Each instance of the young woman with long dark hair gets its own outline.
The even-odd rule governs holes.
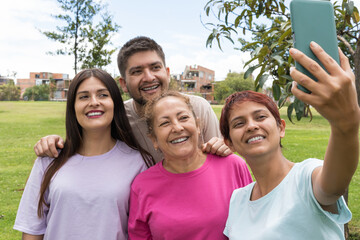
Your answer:
[[[112,240],[126,239],[127,235],[128,202],[131,182],[137,174],[153,164],[151,156],[140,147],[133,135],[127,118],[119,89],[113,78],[107,73],[99,69],[89,69],[78,73],[72,81],[69,87],[66,110],[66,140],[63,148],[57,158],[40,158],[36,160],[22,196],[14,228],[23,232],[23,239],[62,239],[81,240],[85,239]]]

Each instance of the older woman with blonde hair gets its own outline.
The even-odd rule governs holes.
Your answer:
[[[212,240],[226,239],[222,232],[226,221],[231,193],[236,189],[245,186],[252,181],[251,176],[245,163],[239,156],[232,154],[226,157],[222,157],[205,153],[201,150],[199,121],[195,116],[188,98],[178,92],[167,92],[158,97],[147,104],[145,114],[150,136],[155,148],[162,152],[164,156],[163,160],[137,176],[131,187],[129,222],[129,239],[135,240],[140,239],[173,239]]]

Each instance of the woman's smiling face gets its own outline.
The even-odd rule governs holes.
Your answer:
[[[226,141],[233,151],[235,151],[247,159],[252,157],[261,156],[265,154],[269,154],[275,151],[281,150],[280,144],[280,140],[285,134],[285,124],[284,120],[281,120],[281,125],[279,126],[270,111],[262,104],[250,101],[247,101],[234,105],[229,116],[229,120],[230,140]]]
[[[93,131],[100,130],[102,131],[111,129],[111,123],[113,119],[114,113],[114,104],[112,99],[110,93],[104,84],[98,79],[94,77],[90,77],[82,82],[79,86],[76,93],[75,105],[74,105],[76,117],[78,122],[84,131]]]
[[[163,152],[165,159],[174,158],[185,158],[191,156],[198,151],[199,138],[200,130],[192,111],[184,101],[183,99],[172,96],[167,96],[157,102],[153,109],[154,111],[153,131],[152,138],[155,148],[159,148]]]

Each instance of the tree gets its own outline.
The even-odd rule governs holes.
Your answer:
[[[92,45],[92,47],[89,51],[87,55],[84,59],[82,66],[82,69],[87,68],[101,68],[111,63],[111,56],[117,49],[109,49],[104,48],[108,45],[111,45],[110,38],[112,37],[112,33],[117,32],[120,26],[116,24],[112,24],[112,17],[106,12],[102,17],[102,21],[96,25],[95,29],[90,25],[87,33],[89,41]]]
[[[263,86],[266,80],[271,79],[273,80],[272,88],[274,99],[279,101],[279,108],[292,95],[290,89],[292,82],[289,72],[290,66],[294,66],[294,60],[288,55],[288,50],[293,44],[289,10],[285,5],[284,0],[233,0],[229,1],[223,0],[209,0],[205,7],[206,16],[214,15],[217,23],[209,23],[206,25],[212,27],[206,45],[211,47],[214,39],[221,49],[221,40],[224,38],[234,43],[233,38],[238,37],[241,31],[244,36],[248,31],[251,36],[251,40],[246,40],[242,38],[237,39],[240,45],[239,51],[251,51],[252,58],[244,65],[248,68],[244,77],[248,77],[254,70],[258,69],[259,73],[254,81],[257,89]],[[353,1],[347,0],[343,0],[341,5],[337,2],[334,3],[334,7],[339,45],[350,60],[351,65],[355,67],[355,72],[358,94],[358,98],[360,103],[360,34],[359,27],[360,23],[358,10],[354,5]],[[289,105],[288,110],[288,116],[291,121],[292,110],[295,110],[297,119],[300,120],[306,109],[310,109],[300,101],[295,98],[294,102]]]
[[[169,84],[169,90],[177,91],[181,91],[181,85],[180,81],[176,80],[173,76],[171,76]]]
[[[16,86],[15,85],[13,81],[10,81],[10,83],[3,85],[0,86],[0,101],[18,101],[20,98],[20,87]]]
[[[49,100],[50,94],[50,86],[46,84],[42,84],[37,86],[26,88],[25,92],[23,95],[23,99],[26,100],[42,101],[46,101]]]
[[[103,23],[100,23],[93,29],[93,18],[106,7],[91,0],[57,0],[64,13],[52,17],[66,22],[64,26],[57,26],[57,31],[47,31],[41,32],[50,39],[57,41],[65,45],[64,47],[53,52],[49,52],[50,54],[59,55],[74,55],[74,69],[76,74],[80,63],[86,60],[86,64],[93,63],[95,61],[96,66],[104,66],[108,64],[110,60],[110,55],[116,50],[104,50],[105,46],[110,43],[109,39],[109,34],[118,30],[119,26],[112,23],[112,19],[106,11],[102,16]],[[95,56],[98,60],[93,60]],[[91,49],[88,54],[86,52]],[[88,44],[93,45],[89,47]],[[108,61],[103,61],[105,59]]]
[[[218,102],[223,103],[226,97],[227,97],[233,93],[238,91],[249,90],[254,90],[254,82],[251,77],[245,79],[244,77],[244,73],[240,73],[232,72],[227,74],[227,76],[224,81],[215,82],[214,95],[215,98]]]

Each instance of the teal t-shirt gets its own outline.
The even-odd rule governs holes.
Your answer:
[[[234,191],[231,198],[229,213],[224,233],[230,240],[241,239],[252,240],[250,239],[273,240],[277,239],[297,240],[312,239],[321,240],[344,239],[343,224],[347,223],[351,218],[351,213],[342,197],[338,199],[337,203],[338,207],[338,214],[333,214],[323,210],[315,198],[312,190],[311,175],[314,169],[322,165],[323,161],[316,159],[308,159],[300,163],[296,163],[280,184],[269,193],[261,198],[254,201],[250,201],[250,196],[255,183],[252,183],[245,187]]]

